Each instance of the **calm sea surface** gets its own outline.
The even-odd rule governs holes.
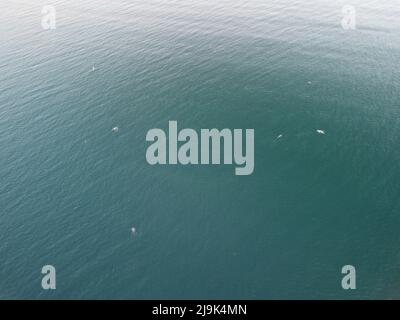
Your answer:
[[[400,298],[400,19],[400,2],[392,0],[351,1],[356,10],[357,30],[342,30],[342,7],[349,1],[307,0],[194,0],[190,1],[134,0],[51,1],[57,11],[57,30],[42,30],[40,9],[50,1],[2,0],[0,12],[0,298],[65,299],[142,298],[291,298]],[[145,160],[147,130],[154,128],[167,129],[169,120],[177,120],[179,128],[255,128],[255,171],[251,176],[235,177],[233,166],[149,166]],[[57,290],[41,290],[41,267],[49,263],[57,268]],[[345,291],[341,288],[341,266],[349,264],[357,268],[357,290]],[[316,134],[317,129],[325,130],[325,135]],[[134,225],[137,235],[130,234]]]

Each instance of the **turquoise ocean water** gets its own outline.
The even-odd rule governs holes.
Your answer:
[[[394,0],[339,1],[273,0],[194,0],[190,1],[136,0],[51,1],[57,11],[57,29],[42,30],[40,9],[50,1],[2,0],[0,10],[0,298],[62,299],[101,298],[127,299],[162,298],[208,299],[321,298],[325,299],[400,298],[400,147],[400,20],[400,5]],[[249,176],[235,176],[233,166],[149,166],[145,159],[147,130],[158,127],[167,130],[168,120],[177,120],[179,128],[255,128],[255,172]],[[41,290],[41,268],[48,263],[57,269],[57,290]],[[357,290],[346,291],[341,288],[342,265],[355,265],[357,272]],[[356,7],[357,30],[343,30],[341,24],[343,4]],[[138,232],[133,238],[130,227],[134,226]],[[317,129],[325,130],[325,135],[316,134]]]

